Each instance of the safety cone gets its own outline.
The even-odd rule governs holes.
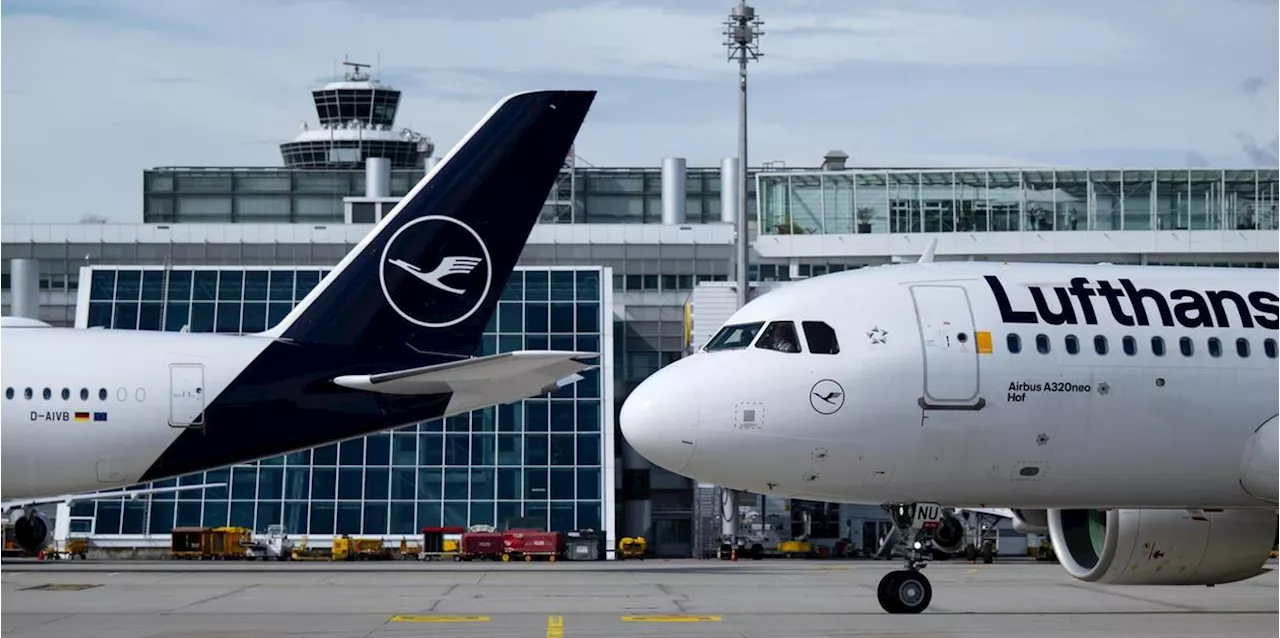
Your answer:
[[[731,561],[738,561],[738,555],[736,546],[734,546],[731,551]]]

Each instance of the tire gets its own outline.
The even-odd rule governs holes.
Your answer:
[[[901,570],[887,574],[881,581],[877,591],[877,597],[883,609],[889,613],[918,614],[928,608],[932,597],[932,587],[928,579],[919,572],[911,570]]]

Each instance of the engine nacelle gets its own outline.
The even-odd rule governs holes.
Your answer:
[[[1242,456],[1240,470],[1240,485],[1246,492],[1262,501],[1273,504],[1280,502],[1280,496],[1277,489],[1277,468],[1280,464],[1280,452],[1278,448],[1279,435],[1277,422],[1280,417],[1273,416],[1255,431]]]
[[[1228,583],[1247,579],[1261,574],[1277,534],[1277,514],[1267,510],[1236,510],[1209,512],[1195,519],[1188,510],[1048,510],[1048,525],[1055,553],[1061,565],[1074,577],[1083,581],[1124,585],[1207,585]]]
[[[52,539],[52,526],[43,513],[36,511],[30,516],[25,514],[16,518],[13,522],[14,540],[27,554],[33,555],[48,546]]]
[[[1013,526],[1016,532],[1027,534],[1042,534],[1047,533],[1049,528],[1048,519],[1048,511],[1043,509],[1013,509]]]
[[[966,539],[966,532],[964,522],[956,515],[949,513],[943,515],[939,525],[935,530],[932,538],[934,546],[939,550],[946,553],[956,553],[963,549]]]

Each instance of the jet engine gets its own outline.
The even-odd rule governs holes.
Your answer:
[[[35,554],[46,547],[52,540],[52,526],[43,513],[36,511],[29,515],[25,513],[13,520],[14,541],[28,554]]]
[[[1048,533],[1047,510],[1041,509],[1011,509],[1013,516],[1013,526],[1016,532],[1026,534],[1043,534]]]
[[[1074,577],[1083,581],[1124,585],[1211,585],[1245,580],[1267,571],[1264,566],[1277,534],[1277,513],[1267,510],[1230,510],[1199,513],[1186,510],[1074,510],[1048,510],[1048,526],[1056,556],[1064,568]]]
[[[966,537],[964,522],[952,512],[944,513],[941,520],[933,535],[933,543],[936,548],[944,553],[951,554],[961,551],[965,545]]]

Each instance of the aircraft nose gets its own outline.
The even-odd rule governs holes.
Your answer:
[[[677,362],[654,373],[633,390],[623,404],[620,414],[620,428],[625,439],[639,454],[658,466],[678,474],[684,470],[691,460],[695,445],[695,427],[698,419],[696,389],[682,368],[682,362]]]

